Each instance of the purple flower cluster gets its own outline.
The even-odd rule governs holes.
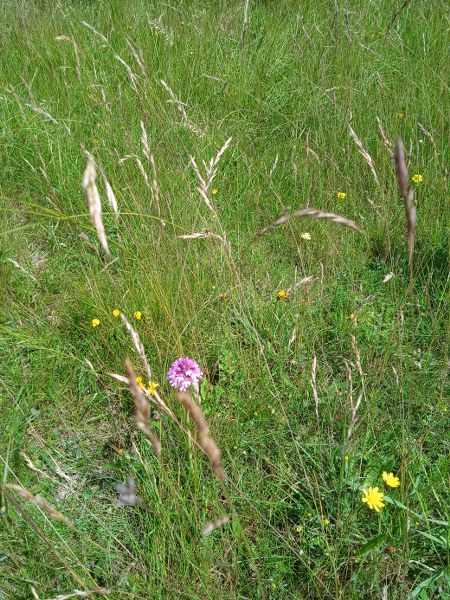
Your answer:
[[[203,376],[203,372],[197,362],[187,357],[182,357],[173,362],[167,374],[167,378],[172,386],[173,387],[178,389],[183,392],[187,390],[191,386],[197,387],[200,380]]]

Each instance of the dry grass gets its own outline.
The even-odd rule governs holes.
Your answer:
[[[376,183],[378,187],[380,187],[380,183],[373,159],[372,158],[369,153],[364,147],[361,141],[351,126],[349,125],[350,134],[354,141],[357,146],[358,150],[363,157],[366,161],[368,165]]]
[[[130,390],[135,402],[137,427],[148,438],[152,445],[158,458],[161,456],[161,443],[150,427],[150,408],[147,399],[136,381],[136,375],[130,360],[127,358],[125,362],[126,369]]]
[[[289,209],[285,209],[275,221],[258,231],[257,236],[262,236],[268,233],[274,229],[286,223],[293,218],[302,218],[307,217],[329,221],[345,226],[359,233],[363,233],[358,225],[353,221],[345,217],[332,213],[325,212],[312,208],[306,208],[293,212],[292,214],[288,214]]]
[[[102,217],[102,210],[100,197],[96,183],[96,171],[95,164],[91,156],[89,157],[87,166],[84,173],[83,181],[83,185],[86,191],[91,221],[96,231],[99,240],[106,254],[110,255],[109,249]]]
[[[209,428],[201,408],[193,402],[189,394],[181,392],[176,395],[189,413],[195,423],[198,433],[198,443],[200,447],[210,460],[213,469],[219,481],[223,483],[225,480],[225,473],[222,467],[221,460],[221,453],[216,443],[209,433]]]
[[[408,169],[405,160],[404,146],[400,136],[396,143],[396,147],[394,155],[397,179],[401,195],[403,199],[404,203],[407,226],[407,242],[410,261],[412,258],[414,247],[416,223],[416,208],[413,201],[414,193],[412,189],[410,189],[409,182]]]
[[[33,504],[41,509],[52,518],[63,523],[76,532],[77,530],[74,524],[54,507],[39,495],[34,495],[26,489],[21,486],[14,484],[3,484],[2,489],[7,491],[10,490],[23,499],[32,504]]]

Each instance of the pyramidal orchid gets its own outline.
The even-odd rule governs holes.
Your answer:
[[[181,357],[173,362],[167,374],[167,378],[172,386],[173,387],[178,389],[183,392],[187,390],[191,385],[198,391],[198,383],[203,376],[203,372],[197,362],[187,357]]]

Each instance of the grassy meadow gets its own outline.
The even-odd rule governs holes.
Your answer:
[[[0,599],[11,600],[81,597],[118,599],[351,599],[450,598],[449,541],[449,298],[448,5],[442,1],[413,0],[402,7],[401,0],[237,1],[3,0],[0,24],[0,445]],[[183,355],[196,360],[205,374],[200,385],[201,408],[220,452],[225,481],[217,477],[193,418],[165,377],[172,362]],[[133,392],[150,403],[150,428],[161,444],[161,457],[136,425],[135,402],[125,381],[128,356],[138,377],[158,383],[156,394]],[[405,212],[392,156],[398,135],[403,139],[408,178],[417,212],[414,253],[409,261]],[[87,194],[100,198],[107,253],[90,217]],[[120,507],[116,487],[132,477],[141,502]],[[378,487],[384,505],[377,511],[361,500],[370,487]],[[121,315],[125,316],[143,344],[151,378]],[[383,471],[398,477],[401,485],[392,488],[382,480]],[[291,215],[308,207],[329,215]],[[89,160],[91,178],[82,184]]]

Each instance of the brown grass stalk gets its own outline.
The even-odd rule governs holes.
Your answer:
[[[147,400],[143,392],[136,381],[136,376],[131,362],[128,357],[125,360],[125,365],[128,378],[128,382],[131,393],[135,402],[137,427],[148,438],[152,445],[158,458],[160,458],[161,452],[161,444],[158,438],[152,431],[149,424],[150,418],[150,408]]]
[[[203,451],[208,457],[212,467],[219,481],[223,483],[225,480],[225,473],[221,464],[221,452],[213,438],[209,434],[209,427],[202,411],[192,400],[189,394],[185,392],[178,392],[177,397],[182,404],[183,404],[193,420],[198,432],[198,444]]]
[[[10,490],[26,501],[31,503],[40,508],[48,515],[54,519],[63,523],[74,531],[77,531],[75,525],[52,505],[39,495],[34,495],[26,489],[21,486],[14,484],[5,484],[2,486],[4,490]]]
[[[405,213],[407,224],[407,242],[409,255],[409,259],[411,262],[414,248],[416,222],[416,208],[413,201],[414,192],[409,186],[408,169],[406,165],[404,147],[401,137],[398,137],[394,154],[395,167],[397,179],[401,195],[404,201]]]
[[[152,401],[158,408],[162,410],[168,415],[176,422],[175,416],[159,395],[157,391],[155,391],[151,395],[146,388],[142,388],[142,390],[148,400]],[[108,375],[121,382],[129,386],[129,378],[118,374],[109,372]]]

